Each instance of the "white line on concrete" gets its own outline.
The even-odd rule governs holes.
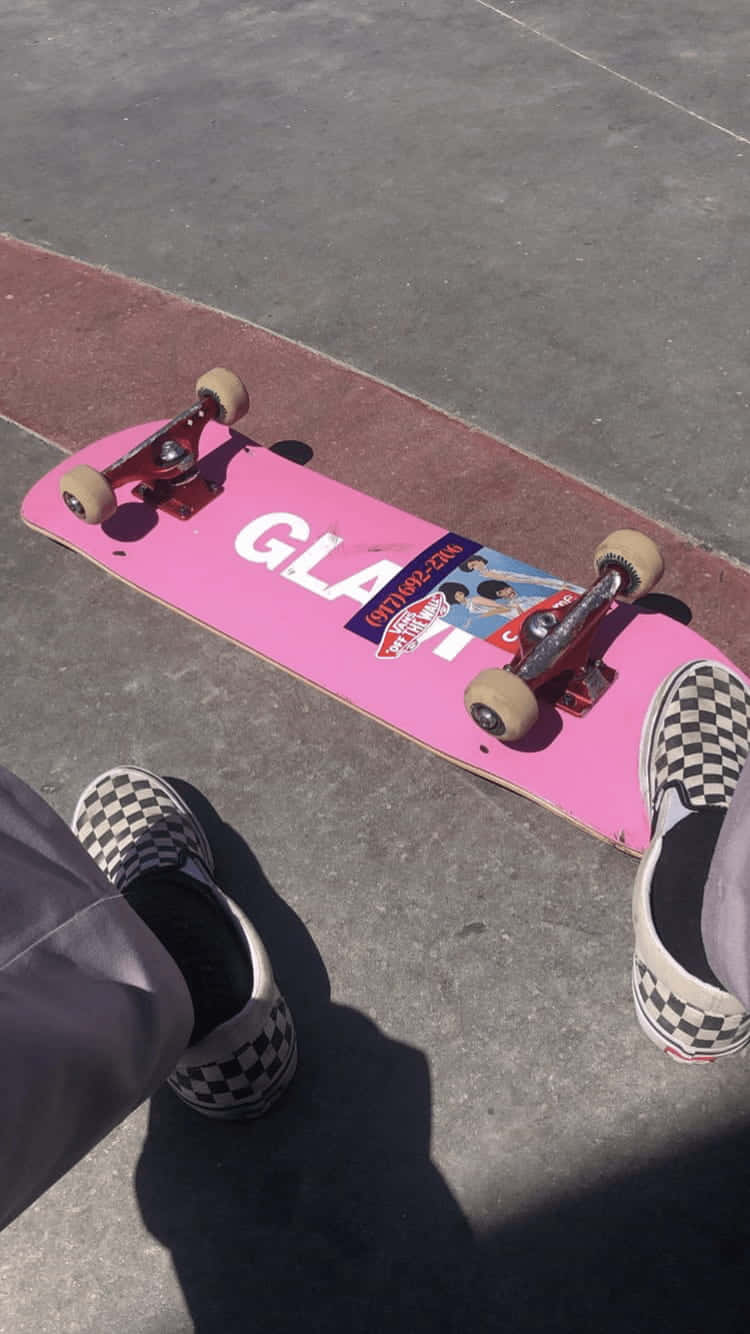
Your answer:
[[[64,454],[70,454],[71,450],[43,435],[21,422],[1,412],[0,413],[0,421],[12,426],[34,437],[43,443],[50,446]]]
[[[515,24],[526,31],[620,80],[630,86],[697,120],[703,124],[726,135],[741,144],[750,145],[750,139],[710,119],[643,84],[627,76],[589,55],[567,44],[485,0],[476,0],[477,3]]]

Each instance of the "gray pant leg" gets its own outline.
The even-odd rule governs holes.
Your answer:
[[[99,871],[68,827],[25,785],[0,766],[0,1042],[4,1091],[0,1104],[0,1228],[9,1223],[163,1082],[188,1044],[193,1021],[192,1003],[183,977],[164,948]]]
[[[701,927],[706,953],[712,969],[728,991],[741,1001],[746,1010],[750,1012],[750,760],[743,769],[721,831],[712,860],[704,896]]]

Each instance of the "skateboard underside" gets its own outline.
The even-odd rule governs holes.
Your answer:
[[[468,682],[483,669],[507,664],[516,647],[519,617],[534,605],[573,596],[576,588],[535,568],[361,494],[253,444],[213,422],[206,427],[201,472],[225,489],[212,503],[184,524],[121,491],[118,511],[103,526],[82,524],[60,501],[58,479],[72,464],[68,457],[34,486],[21,507],[26,524],[80,552],[112,575],[456,763],[537,802],[621,849],[639,856],[648,841],[648,822],[639,788],[638,757],[641,728],[655,689],[675,667],[699,657],[729,661],[697,633],[663,616],[624,606],[613,607],[598,631],[597,650],[618,674],[615,682],[584,719],[567,715],[541,700],[539,722],[522,741],[507,746],[483,733],[466,713],[462,698]],[[98,441],[75,454],[73,461],[101,468],[161,424],[149,423]],[[492,581],[512,584],[513,595],[492,611],[486,593]]]

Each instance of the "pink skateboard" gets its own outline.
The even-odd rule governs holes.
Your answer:
[[[227,426],[247,411],[246,391],[231,373],[216,370],[198,380],[196,403],[172,421],[136,427],[92,443],[42,477],[25,498],[21,515],[27,524],[83,554],[111,574],[460,765],[553,810],[612,844],[638,856],[648,843],[648,822],[639,787],[638,758],[641,727],[657,687],[677,666],[697,658],[729,661],[702,637],[667,617],[626,604],[652,586],[662,572],[659,552],[649,540],[630,531],[611,535],[596,551],[596,580],[587,592],[543,571],[345,487],[233,433]]]

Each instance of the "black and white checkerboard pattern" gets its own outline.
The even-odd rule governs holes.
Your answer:
[[[121,769],[102,776],[83,794],[73,827],[84,847],[115,886],[122,891],[138,876],[148,871],[182,864],[186,854],[194,856],[211,872],[213,865],[211,850],[201,827],[187,812],[178,808],[171,790],[156,778],[142,771]]]
[[[180,1063],[168,1080],[169,1085],[184,1102],[204,1114],[227,1118],[247,1119],[262,1116],[283,1092],[294,1075],[297,1059],[296,1037],[292,1018],[282,997],[278,992],[265,1023],[253,1040],[244,1042],[238,1049],[227,1051],[226,1058],[202,1065]]]
[[[695,664],[684,676],[674,693],[668,696],[655,735],[652,755],[653,779],[652,789],[656,803],[665,785],[671,782],[682,784],[690,804],[694,807],[729,803],[750,748],[750,693],[741,680],[720,665],[706,662]]]
[[[634,960],[633,983],[636,1002],[646,1020],[663,1036],[665,1046],[673,1046],[686,1055],[715,1057],[736,1052],[750,1043],[750,1014],[740,1011],[721,1015],[704,1011],[683,1001],[665,984],[659,981],[636,954]]]

